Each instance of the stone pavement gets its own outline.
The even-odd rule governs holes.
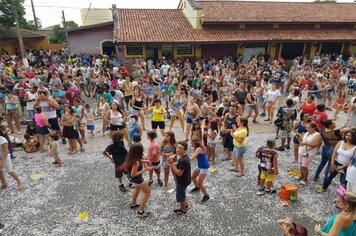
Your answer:
[[[281,235],[274,221],[280,218],[291,215],[311,231],[316,223],[323,223],[336,212],[333,201],[338,180],[336,178],[329,191],[321,196],[315,192],[320,183],[311,183],[307,186],[300,186],[299,201],[289,207],[283,207],[279,202],[276,194],[260,196],[256,196],[257,161],[255,154],[256,149],[265,144],[267,139],[275,137],[274,126],[262,122],[251,126],[251,134],[248,140],[248,151],[245,157],[246,173],[244,177],[235,177],[228,169],[231,163],[219,161],[226,156],[220,146],[216,151],[218,155],[217,172],[210,175],[207,179],[207,184],[211,200],[204,204],[199,203],[202,197],[201,193],[187,195],[190,206],[189,214],[182,216],[177,216],[171,211],[177,207],[174,192],[163,193],[155,180],[152,186],[152,194],[146,209],[154,215],[145,219],[136,219],[134,210],[130,210],[129,205],[130,193],[122,193],[118,191],[117,184],[114,174],[114,165],[106,158],[101,153],[109,142],[109,136],[101,137],[100,133],[93,139],[88,138],[88,142],[85,153],[67,157],[66,150],[67,146],[60,145],[63,164],[62,168],[57,168],[52,165],[53,159],[40,153],[28,154],[21,151],[16,152],[17,157],[13,162],[14,169],[24,181],[26,187],[21,191],[15,191],[16,185],[8,175],[6,177],[9,181],[10,187],[5,190],[0,190],[0,222],[6,224],[2,235],[148,235],[264,235]],[[276,183],[277,188],[283,183],[296,183],[293,177],[287,174],[288,169],[298,169],[298,164],[293,164],[293,152],[291,151],[279,152],[280,173]],[[177,140],[183,140],[183,134],[177,121],[174,127]],[[78,214],[88,212],[87,222],[81,222],[77,220]],[[314,172],[320,160],[320,155],[312,164],[311,174]],[[42,175],[36,180],[31,179],[36,172]],[[143,139],[144,146],[147,147],[148,142],[144,133]],[[169,185],[170,190],[175,187],[171,177]],[[98,123],[95,128],[101,128]],[[163,140],[161,136],[157,140]],[[197,162],[193,161],[193,167]]]

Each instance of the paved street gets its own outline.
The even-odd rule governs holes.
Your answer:
[[[279,202],[276,194],[260,196],[255,195],[256,186],[257,162],[255,155],[255,150],[266,142],[266,138],[274,138],[275,134],[273,126],[261,123],[250,127],[251,134],[248,140],[248,152],[245,158],[246,162],[246,175],[240,178],[235,176],[228,170],[230,163],[220,161],[224,156],[222,148],[217,148],[218,157],[217,172],[210,175],[207,180],[208,189],[211,199],[205,205],[200,204],[201,194],[188,194],[190,209],[186,216],[175,216],[172,210],[177,207],[174,192],[163,193],[156,180],[152,186],[152,194],[147,206],[147,210],[152,212],[152,216],[146,219],[137,219],[134,211],[129,208],[130,193],[119,193],[114,175],[114,165],[107,159],[102,156],[101,152],[109,142],[109,136],[102,138],[100,133],[93,139],[89,138],[85,153],[72,156],[66,156],[66,147],[61,144],[61,157],[63,161],[63,167],[57,168],[52,165],[53,160],[49,157],[38,153],[32,154],[26,154],[21,151],[15,152],[17,158],[13,161],[13,165],[20,176],[25,182],[25,189],[21,191],[15,191],[16,184],[7,176],[10,186],[7,190],[0,190],[0,221],[6,225],[2,235],[189,235],[280,235],[274,221],[290,214],[311,231],[317,222],[324,223],[336,210],[332,202],[335,193],[336,181],[324,195],[318,195],[315,191],[319,184],[311,183],[305,187],[301,187],[298,202],[290,207],[283,207]],[[284,183],[295,182],[294,178],[286,173],[288,169],[298,169],[298,164],[292,164],[293,154],[291,150],[287,152],[280,152],[279,164],[280,168],[280,174],[277,181],[277,187]],[[177,122],[174,129],[179,141],[184,137]],[[88,212],[87,222],[78,221],[78,214]],[[320,157],[312,164],[312,173],[314,172]],[[37,173],[41,175],[36,181],[30,177]],[[143,144],[147,147],[147,141],[144,134]],[[170,179],[170,190],[175,187]]]

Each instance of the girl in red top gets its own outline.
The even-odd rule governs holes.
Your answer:
[[[300,109],[304,112],[308,113],[311,117],[313,115],[315,108],[316,110],[316,105],[314,101],[314,97],[312,96],[308,96],[306,101],[300,106]]]
[[[335,103],[333,103],[332,108],[336,109],[335,110],[335,112],[333,118],[335,121],[337,118],[337,116],[344,106],[345,105],[345,101],[346,93],[343,91],[341,91],[338,96],[338,98],[337,98]]]

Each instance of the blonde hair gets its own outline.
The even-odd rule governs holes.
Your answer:
[[[355,203],[356,205],[356,193],[350,192],[345,192],[345,196],[347,200],[348,203]]]

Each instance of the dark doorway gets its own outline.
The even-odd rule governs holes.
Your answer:
[[[102,42],[102,50],[103,54],[110,56],[114,54],[116,54],[115,45],[112,41],[104,41],[106,42]]]
[[[207,45],[202,45],[202,56],[205,57],[210,58],[208,57],[213,57],[216,59],[222,59],[227,56],[231,56],[234,58],[236,57],[237,47],[237,45],[235,44],[205,44]]]
[[[341,42],[323,42],[321,47],[321,51],[322,55],[323,53],[334,54],[332,53],[340,54],[341,52],[342,47],[343,43]]]
[[[292,60],[299,56],[303,55],[304,45],[304,43],[299,43],[300,42],[296,43],[284,43],[282,44],[282,48],[281,57],[286,60]]]
[[[155,64],[158,60],[158,46],[147,45],[146,47],[146,51],[147,59],[150,58],[152,59]]]

